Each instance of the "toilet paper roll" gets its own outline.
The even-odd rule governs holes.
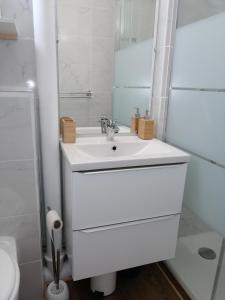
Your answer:
[[[55,232],[61,231],[63,226],[63,223],[60,217],[56,211],[52,210],[50,210],[47,214],[47,228],[50,236],[52,239],[52,231]]]

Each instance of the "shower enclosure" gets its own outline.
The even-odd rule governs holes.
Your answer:
[[[167,262],[168,267],[182,284],[192,299],[201,300],[225,300],[225,268],[224,249],[225,227],[225,95],[225,2],[221,0],[213,1],[209,0],[194,1],[180,0],[174,55],[173,67],[166,130],[166,141],[190,153],[192,157],[188,172],[184,199],[183,214],[180,224],[179,239],[175,258]]]

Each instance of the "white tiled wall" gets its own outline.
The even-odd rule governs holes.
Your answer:
[[[18,258],[21,274],[21,279],[20,300],[37,299],[42,293],[41,253],[40,232],[39,197],[37,177],[37,158],[35,141],[34,114],[34,95],[30,92],[0,92],[0,136],[1,140],[0,155],[0,236],[5,235],[14,236],[17,242]],[[24,289],[25,286],[29,286],[29,288]],[[29,275],[26,271],[29,270]]]
[[[42,289],[41,254],[39,206],[37,179],[37,159],[35,146],[34,115],[34,99],[31,93],[25,92],[0,92],[0,137],[1,141],[0,152],[0,235],[10,235],[16,238],[21,276],[20,300],[38,299],[41,295]],[[35,80],[35,63],[34,52],[33,29],[32,0],[0,0],[0,5],[3,17],[14,19],[18,30],[18,41],[0,41],[0,91],[2,87],[8,87],[7,90],[15,90],[15,87],[24,87],[27,80]]]
[[[60,114],[71,116],[75,118],[79,126],[96,126],[99,119],[100,115],[104,114],[111,118],[112,112],[112,88],[113,80],[114,50],[114,29],[115,0],[88,0],[84,1],[78,0],[58,0],[58,34],[59,42],[58,46],[59,60],[59,84],[61,93],[80,92],[86,92],[91,89],[94,93],[94,99],[72,98],[60,98]]]
[[[38,300],[39,298],[40,293],[40,289],[39,287],[42,283],[41,279],[39,275],[40,274],[42,270],[42,266],[40,261],[34,261],[34,262],[21,265],[20,267],[21,275],[20,298],[20,300]],[[27,284],[31,281],[30,280],[32,274],[32,281],[36,283],[37,284]]]
[[[32,0],[0,0],[0,5],[3,17],[14,19],[15,21],[18,32],[18,41],[0,41],[0,86],[23,86],[26,81],[31,79],[35,79],[35,63],[34,52],[33,29],[32,1]]]
[[[1,143],[0,152],[0,159],[3,161],[30,159],[34,159],[33,146],[33,136],[31,125],[31,107],[27,103],[27,99],[25,93],[12,93],[12,94],[1,92],[1,108],[0,112],[1,116],[0,123],[0,135],[4,143]]]

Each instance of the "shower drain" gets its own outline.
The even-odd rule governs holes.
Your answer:
[[[198,253],[201,257],[207,260],[214,260],[216,257],[216,253],[215,251],[211,249],[206,247],[201,247],[203,248],[199,248]]]

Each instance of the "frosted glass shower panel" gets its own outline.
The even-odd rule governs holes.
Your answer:
[[[225,191],[225,169],[224,169],[212,164],[209,162],[197,157],[192,155],[191,163],[188,169],[184,198],[184,204],[197,214],[200,218],[212,228],[216,231],[223,236],[225,236],[225,220],[224,216],[225,208],[225,203],[224,199]]]
[[[113,90],[113,113],[114,119],[118,121],[121,124],[128,126],[130,126],[130,123],[131,117],[134,113],[134,107],[136,107],[138,102],[138,107],[139,107],[142,115],[147,108],[148,110],[151,93],[151,90],[149,89],[122,88],[118,88]]]
[[[152,55],[153,38],[148,40],[144,41],[124,49],[118,50],[115,54],[115,76],[114,85],[117,87],[130,87],[128,86],[137,87],[149,87],[151,80]]]
[[[225,166],[225,136],[224,132],[225,124],[225,120],[224,116],[225,112],[225,92],[210,92],[182,90],[172,90],[170,96],[167,129],[167,140],[183,148],[203,156]]]
[[[219,280],[217,286],[216,285],[216,290],[214,300],[224,300],[225,290],[225,284],[224,286],[225,278],[225,249],[223,249],[223,256],[222,263],[219,274]]]
[[[223,59],[225,51],[225,12],[223,12],[179,28],[177,29],[176,38],[176,44],[174,56],[174,60],[172,86],[175,87],[204,88],[225,89],[225,59]]]

